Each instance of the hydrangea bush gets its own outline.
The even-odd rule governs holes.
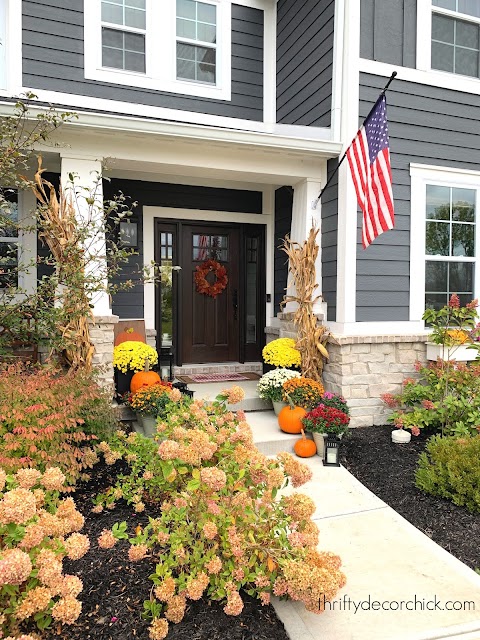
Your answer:
[[[150,639],[160,640],[166,637],[169,623],[179,623],[183,618],[188,600],[197,600],[202,597],[224,602],[224,612],[237,616],[243,609],[241,591],[257,597],[265,605],[274,595],[303,601],[308,610],[319,613],[323,610],[324,598],[331,600],[346,581],[340,569],[340,558],[330,553],[317,551],[318,529],[312,518],[315,508],[313,501],[303,494],[282,495],[281,491],[290,483],[297,488],[312,478],[311,470],[288,453],[282,453],[272,460],[254,447],[251,430],[242,411],[229,411],[227,405],[241,399],[242,393],[227,389],[211,404],[201,400],[180,402],[157,427],[164,440],[157,446],[155,468],[148,466],[149,451],[141,452],[142,435],[124,435],[120,445],[103,445],[110,462],[120,456],[132,460],[132,478],[128,493],[149,499],[151,488],[158,503],[158,512],[143,529],[139,527],[129,534],[124,523],[117,524],[111,531],[104,531],[97,542],[101,548],[111,548],[119,538],[128,538],[130,542],[129,560],[133,562],[147,558],[156,565],[151,576],[154,586],[151,598],[144,603],[145,615],[151,618]]]
[[[59,468],[49,467],[42,473],[34,468],[20,469],[13,475],[8,475],[0,468],[0,637],[10,634],[17,635],[21,633],[21,626],[32,620],[39,629],[45,629],[54,620],[68,625],[74,623],[81,611],[81,603],[77,598],[83,587],[81,580],[73,575],[64,574],[62,563],[65,557],[74,560],[80,559],[88,550],[90,545],[88,537],[79,533],[84,524],[84,517],[77,511],[72,497],[60,499],[60,492],[65,490],[65,477]]]
[[[264,374],[260,379],[257,385],[257,391],[260,398],[269,399],[273,402],[282,402],[283,383],[293,378],[300,378],[300,372],[285,368],[277,368]]]

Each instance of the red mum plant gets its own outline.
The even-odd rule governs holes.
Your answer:
[[[306,414],[303,420],[304,428],[311,432],[331,434],[332,435],[340,435],[346,432],[351,418],[344,412],[334,407],[321,404]]]

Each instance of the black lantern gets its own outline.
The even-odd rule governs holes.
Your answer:
[[[340,466],[339,460],[340,440],[336,435],[328,435],[325,441],[325,447],[324,454],[323,465],[328,466]]]
[[[159,353],[159,362],[158,364],[159,368],[160,376],[162,380],[168,379],[168,381],[173,381],[173,353],[170,347],[161,347]]]

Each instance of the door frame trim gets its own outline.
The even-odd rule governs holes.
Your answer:
[[[260,290],[265,292],[267,267],[265,261],[267,256],[266,245],[268,234],[268,226],[271,216],[260,214],[241,214],[237,213],[155,207],[143,207],[144,219],[143,234],[144,248],[144,264],[147,266],[158,259],[157,226],[163,223],[172,225],[176,227],[177,244],[173,258],[174,262],[178,262],[182,253],[182,229],[183,223],[189,225],[198,223],[205,226],[226,225],[237,227],[239,231],[239,258],[242,263],[244,237],[243,228],[247,225],[266,227],[263,236],[263,268],[260,277]],[[145,321],[147,327],[147,306],[153,306],[153,328],[157,329],[160,310],[160,300],[153,283],[146,283],[144,289],[144,311]],[[173,312],[177,328],[173,333],[173,346],[176,366],[182,366],[183,362],[180,347],[180,336],[182,332],[182,315],[179,311],[178,301]],[[244,362],[244,330],[242,322],[239,328],[239,360]],[[243,307],[244,293],[243,273],[239,273],[239,299]],[[259,315],[259,321],[264,323],[266,314],[264,304]],[[173,293],[178,300],[178,278],[173,284]],[[145,209],[151,215],[146,219],[150,224],[146,224]],[[240,307],[239,312],[243,319],[244,309]],[[179,218],[180,214],[188,214],[183,218]],[[204,214],[208,214],[208,219],[203,218]],[[203,217],[195,217],[197,213]],[[157,334],[157,349],[159,347]]]

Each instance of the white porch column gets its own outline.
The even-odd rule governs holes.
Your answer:
[[[79,220],[87,221],[87,216],[92,217],[92,223],[102,225],[103,207],[103,192],[101,180],[98,184],[98,179],[101,174],[102,168],[101,161],[83,156],[77,156],[68,152],[61,155],[61,183],[67,197],[70,190]],[[88,269],[101,271],[105,272],[106,241],[104,236],[97,235],[88,245],[89,263]],[[93,316],[111,316],[112,312],[109,297],[105,290],[94,294],[92,298]],[[86,198],[95,195],[95,205],[91,206],[87,203]],[[70,179],[71,175],[75,176],[74,186],[77,190],[77,197],[72,192],[73,186]],[[107,281],[105,276],[104,283],[106,289]],[[95,188],[95,193],[88,193]]]
[[[321,203],[319,202],[314,210],[313,205],[316,200],[321,190],[321,181],[310,179],[306,179],[293,185],[294,191],[292,214],[292,220],[290,238],[301,245],[307,238],[313,223],[320,231],[316,239],[320,244],[321,224]],[[319,250],[316,263],[316,280],[319,286],[316,290],[316,295],[321,295],[321,279],[322,275],[321,260],[321,246]],[[314,306],[314,313],[325,313],[325,304],[318,300]],[[284,310],[290,312],[295,310],[295,303],[289,302]],[[290,293],[290,286],[287,292]]]

